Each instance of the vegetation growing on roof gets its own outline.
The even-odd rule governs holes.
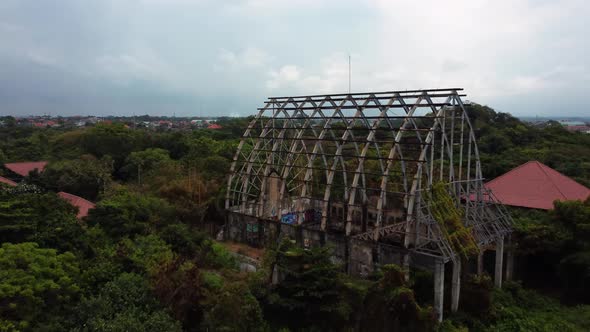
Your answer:
[[[438,182],[432,185],[431,191],[426,196],[426,201],[428,202],[430,211],[436,221],[437,221],[444,236],[455,252],[465,258],[474,256],[479,253],[479,249],[472,234],[471,228],[464,225],[462,219],[463,215],[461,210],[458,208],[447,190],[447,185],[442,182]]]

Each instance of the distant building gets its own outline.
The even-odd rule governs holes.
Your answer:
[[[590,126],[586,125],[574,125],[570,126],[566,126],[566,129],[569,131],[576,132],[580,132],[588,134],[590,134]]]
[[[8,185],[8,186],[12,186],[13,187],[17,185],[17,183],[11,180],[0,176],[0,183]]]
[[[72,205],[78,208],[77,219],[81,219],[87,216],[89,211],[90,210],[95,208],[95,204],[81,197],[71,194],[64,192],[59,192],[58,195],[63,199],[67,201]]]
[[[585,125],[585,123],[581,121],[571,120],[559,120],[559,123],[564,126],[568,127],[569,126],[580,126]]]
[[[5,163],[4,167],[13,173],[23,177],[27,176],[31,171],[36,170],[40,173],[44,170],[47,164],[47,161],[40,161],[36,162],[27,162]]]
[[[209,125],[208,124],[207,129],[213,129],[215,130],[224,128],[221,125],[214,123]]]
[[[486,183],[485,187],[491,190],[498,200],[504,205],[536,209],[549,210],[553,209],[553,202],[557,200],[561,201],[574,200],[586,200],[590,195],[590,189],[553,169],[537,161],[530,161]]]

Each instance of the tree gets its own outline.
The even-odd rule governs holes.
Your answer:
[[[63,191],[80,196],[92,201],[96,200],[99,194],[109,186],[112,181],[111,175],[113,171],[112,159],[106,156],[99,160],[91,155],[82,155],[79,159],[50,163],[41,176],[41,182],[46,188],[58,191]]]
[[[289,239],[285,239],[281,243],[276,253],[276,265],[282,280],[271,290],[266,299],[268,314],[283,324],[299,328],[314,326],[321,330],[338,330],[347,325],[352,309],[350,304],[344,297],[346,287],[340,274],[340,268],[330,261],[331,253],[331,248],[327,247],[314,248],[306,250],[299,247]]]
[[[4,243],[0,249],[0,304],[0,317],[13,323],[16,328],[26,330],[62,330],[66,329],[72,303],[76,302],[80,292],[77,282],[79,275],[79,270],[74,254],[67,252],[59,255],[55,249],[42,249],[35,243],[26,242],[18,244]]]
[[[567,228],[570,232],[570,240],[567,248],[570,253],[559,262],[559,269],[564,289],[563,300],[568,303],[590,303],[590,197],[585,202],[577,201],[568,201],[562,202],[556,201],[554,204],[555,208],[551,213],[552,218]]]
[[[149,229],[158,225],[174,221],[174,212],[166,201],[147,195],[142,195],[125,190],[120,190],[110,197],[99,202],[94,209],[90,210],[87,220],[88,225],[99,225],[111,238],[116,240],[126,237],[133,237],[138,234],[147,234]]]
[[[179,322],[170,317],[150,291],[148,281],[139,275],[130,273],[123,273],[116,279],[105,284],[96,296],[83,300],[77,308],[78,326],[77,331],[181,331],[181,327]]]
[[[168,183],[159,188],[159,195],[165,199],[174,206],[176,212],[181,221],[198,225],[202,224],[208,208],[215,199],[220,185],[214,180],[207,181],[199,174],[195,172],[191,172],[188,176]]]
[[[238,331],[248,332],[261,331],[267,331],[267,327],[262,315],[262,311],[257,300],[251,293],[246,284],[241,282],[225,283],[220,291],[211,297],[210,308],[206,311],[202,325],[203,329],[213,331],[227,332]]]
[[[122,124],[100,124],[86,131],[81,140],[82,150],[99,158],[108,155],[114,159],[116,169],[121,167],[126,157],[132,152],[142,150],[144,136],[139,134],[141,132],[131,130],[127,128]]]
[[[163,304],[170,308],[174,317],[182,322],[185,329],[192,330],[198,327],[202,319],[203,311],[202,302],[204,298],[201,272],[193,262],[180,259],[176,259],[161,265],[157,272],[152,278],[152,284],[156,295]]]
[[[152,275],[156,274],[159,268],[163,265],[170,263],[173,259],[174,255],[168,244],[156,235],[152,234],[145,236],[137,236],[133,241],[129,239],[125,239],[120,243],[119,250],[125,253],[127,257],[132,263],[135,271]]]
[[[142,175],[145,176],[156,170],[163,164],[171,162],[168,150],[150,148],[142,151],[133,152],[126,158],[125,165],[122,170],[123,172],[127,174],[129,178],[137,179],[141,179]]]
[[[0,190],[0,241],[16,243],[25,242],[35,242],[44,247],[55,248],[62,251],[84,252],[87,248],[84,231],[76,219],[76,209],[53,193],[49,194],[14,194]]]
[[[415,299],[414,294],[405,280],[404,273],[400,267],[396,265],[384,265],[382,272],[382,277],[370,287],[363,304],[363,313],[361,323],[361,330],[374,331],[432,331],[436,325],[435,315],[432,308],[421,308],[417,303]]]

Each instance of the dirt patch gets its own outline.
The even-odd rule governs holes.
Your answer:
[[[235,253],[249,257],[258,261],[262,261],[264,253],[264,249],[256,248],[249,246],[246,244],[234,242],[219,242],[223,245],[230,251]]]

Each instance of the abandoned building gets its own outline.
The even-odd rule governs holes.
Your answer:
[[[334,249],[334,260],[342,264],[348,273],[361,277],[366,276],[382,265],[394,263],[409,268],[429,269],[434,273],[434,309],[442,320],[445,266],[452,266],[451,310],[457,310],[459,304],[461,269],[462,262],[477,260],[480,274],[483,250],[495,250],[495,285],[500,288],[503,276],[511,275],[510,264],[504,268],[504,243],[511,234],[511,217],[484,186],[475,134],[462,101],[462,88],[441,89],[281,97],[270,97],[246,128],[234,158],[227,186],[225,238],[259,247],[275,243],[283,236],[291,237],[304,247],[331,245]]]

